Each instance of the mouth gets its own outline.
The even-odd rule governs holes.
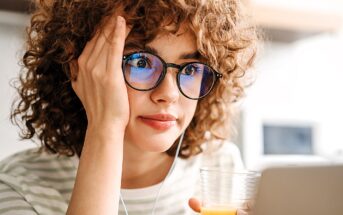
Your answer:
[[[137,117],[141,120],[139,121],[143,122],[146,125],[156,130],[160,131],[164,131],[169,129],[176,125],[176,121],[177,119],[173,115],[167,114],[157,114],[153,115],[146,115]]]

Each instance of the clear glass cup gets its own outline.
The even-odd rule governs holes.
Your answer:
[[[201,211],[201,215],[236,215],[238,209],[246,209],[246,205],[250,203],[254,200],[256,193],[256,187],[259,180],[261,174],[259,172],[246,170],[242,171],[228,171],[222,168],[212,167],[205,167],[200,169],[201,183],[202,206]]]

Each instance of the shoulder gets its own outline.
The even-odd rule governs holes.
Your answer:
[[[10,186],[0,181],[0,214],[22,214],[33,215],[37,215],[37,214],[29,202],[25,201],[25,200],[22,195],[21,195],[17,192]]]
[[[5,204],[4,201],[9,206],[7,209],[11,209],[11,205],[16,201],[21,201],[21,204],[27,208],[29,206],[39,214],[64,214],[67,208],[67,196],[73,185],[76,173],[76,167],[70,157],[49,153],[41,148],[35,148],[19,152],[5,159],[0,162],[0,186],[4,191],[2,193],[0,188],[0,204]],[[63,193],[64,189],[68,191],[68,193]],[[15,200],[11,198],[15,196]]]
[[[19,152],[8,157],[1,161],[0,162],[0,173],[10,174],[14,176],[37,175],[41,175],[40,173],[44,171],[54,170],[58,172],[69,169],[76,169],[76,165],[73,160],[73,157],[63,156],[58,154],[54,154],[50,153],[42,148],[34,148]]]

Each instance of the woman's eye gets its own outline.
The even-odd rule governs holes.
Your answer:
[[[186,67],[185,70],[185,74],[188,75],[195,75],[196,71],[197,73],[197,68],[195,66],[191,65],[190,65]]]
[[[137,59],[137,67],[144,68],[147,66],[147,62],[143,59],[139,59],[138,61]]]
[[[141,58],[135,58],[137,59],[133,59],[129,61],[129,64],[134,67],[141,68],[145,68],[149,67],[149,61],[148,63],[147,59]]]

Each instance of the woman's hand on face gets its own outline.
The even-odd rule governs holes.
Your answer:
[[[190,198],[188,203],[189,203],[190,208],[195,212],[198,213],[202,212],[201,211],[201,204],[199,200],[195,198]],[[250,212],[252,207],[251,203],[248,203],[244,204],[244,206],[245,209],[238,209],[237,211],[237,215],[248,215]]]
[[[99,29],[95,35],[86,45],[78,60],[70,63],[72,82],[72,87],[75,92],[81,101],[85,109],[88,121],[88,126],[113,125],[120,126],[124,131],[129,119],[129,104],[127,90],[122,71],[122,62],[125,40],[130,30],[128,29],[124,18],[119,16],[112,16],[105,24],[103,28]]]

